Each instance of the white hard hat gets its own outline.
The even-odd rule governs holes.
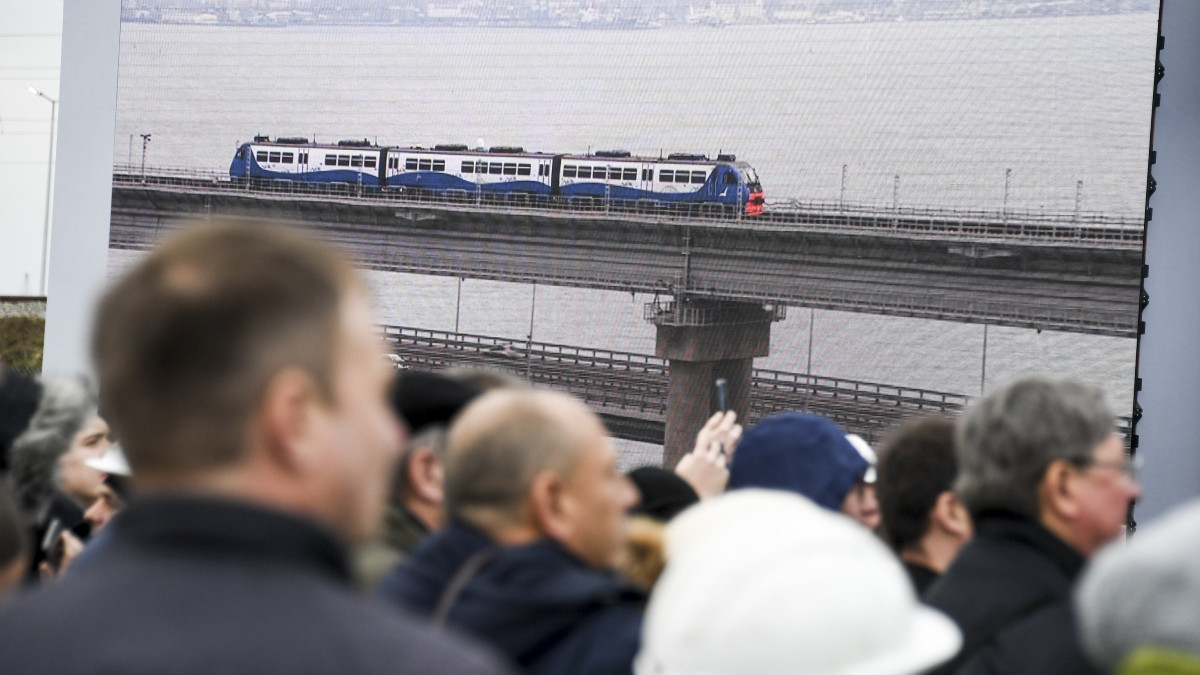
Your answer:
[[[876,474],[877,456],[873,449],[867,441],[861,437],[855,434],[847,434],[846,438],[864,459],[869,463],[869,467],[864,474],[863,478],[863,482],[870,484],[876,483]]]
[[[878,539],[849,518],[820,508],[798,494],[745,488],[714,498],[688,510],[668,526],[668,543],[677,523],[691,533],[668,548],[668,564],[651,597],[644,622],[641,650],[634,663],[637,675],[905,675],[921,672],[951,658],[961,646],[961,633],[945,615],[918,603],[909,579],[896,558]],[[711,523],[707,532],[696,526]]]

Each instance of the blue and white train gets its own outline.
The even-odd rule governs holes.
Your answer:
[[[462,194],[517,195],[572,199],[600,199],[635,205],[645,202],[655,205],[715,207],[725,211],[755,215],[763,213],[763,191],[754,168],[732,155],[721,154],[713,161],[702,155],[672,154],[665,158],[637,157],[622,151],[600,152],[583,155],[526,152],[520,147],[498,147],[471,149],[464,145],[438,145],[431,148],[380,147],[368,141],[341,141],[336,144],[315,144],[304,138],[270,138],[257,135],[252,143],[240,144],[229,168],[230,176],[237,179],[279,180],[322,184],[341,183],[382,190],[419,190]]]

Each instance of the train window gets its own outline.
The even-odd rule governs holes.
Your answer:
[[[418,170],[418,160],[415,158],[406,158],[405,163],[405,170]]]
[[[433,165],[432,167],[433,171],[441,172],[445,172],[445,160],[433,160]]]
[[[653,169],[642,169],[642,181],[653,181]]]
[[[464,161],[461,166],[461,173],[474,173],[474,162]]]
[[[724,176],[724,184],[729,185],[733,185],[737,183],[737,177],[734,171],[727,171]]]
[[[519,164],[517,168],[517,174],[520,175],[527,176],[531,175],[531,166],[528,164]]]
[[[359,155],[351,156],[351,166],[356,167],[363,167],[363,156]]]
[[[628,181],[633,181],[637,180],[637,169],[633,168],[624,168],[623,171],[623,180]]]
[[[301,152],[299,158],[299,162],[297,163],[304,164],[308,164],[309,156],[309,152]]]
[[[674,182],[674,170],[661,170],[659,176],[659,182]]]
[[[281,159],[282,163],[289,164],[293,163],[294,153],[288,152],[284,152],[286,153],[282,153]]]
[[[577,172],[577,178],[592,178],[592,171],[591,167],[578,167]]]
[[[504,163],[503,166],[503,175],[516,175],[516,163]]]
[[[563,178],[575,178],[577,175],[577,170],[575,166],[571,165],[564,165],[563,168]]]
[[[338,166],[350,166],[351,164],[349,155],[338,155]]]
[[[364,167],[369,168],[375,168],[377,165],[377,158],[373,156],[365,156],[364,159]]]
[[[268,162],[277,163],[281,161],[281,152],[269,152]]]
[[[327,166],[336,166],[337,162],[336,155],[329,155],[327,154],[324,159],[324,164]]]
[[[696,184],[702,184],[706,181],[707,177],[706,172],[702,171],[692,171],[691,174],[691,183]]]
[[[489,174],[493,174],[497,175],[502,173],[503,167],[502,163],[491,163],[489,166]]]
[[[266,162],[268,155],[266,151],[258,151],[256,154],[256,160],[259,162]]]

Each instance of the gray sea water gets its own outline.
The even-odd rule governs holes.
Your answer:
[[[151,133],[145,163],[224,173],[237,143],[257,134],[315,137],[323,141],[365,137],[387,144],[469,143],[563,152],[619,148],[656,156],[660,151],[733,152],[758,168],[770,204],[795,199],[946,208],[1007,208],[1067,212],[1076,209],[1134,218],[1142,209],[1157,17],[1150,13],[1106,17],[832,25],[773,25],[621,31],[333,27],[251,28],[123,24],[113,163],[140,162],[140,134]],[[831,376],[970,394],[1030,372],[1072,377],[1102,385],[1121,415],[1131,407],[1135,340],[990,327],[983,373],[983,326],[792,308],[772,330],[771,356],[755,361],[763,367]],[[538,286],[507,284],[370,272],[381,322],[452,331],[460,289],[459,331],[524,339],[532,330],[533,340],[651,354],[655,329],[641,319],[645,296]],[[115,272],[133,256],[114,251],[109,264]]]

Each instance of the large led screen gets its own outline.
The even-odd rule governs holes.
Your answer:
[[[759,0],[692,2],[673,0],[436,0],[386,3],[318,0],[126,0],[122,16],[109,268],[116,275],[171,228],[225,214],[292,222],[342,246],[365,269],[399,369],[487,366],[579,395],[603,416],[628,466],[672,460],[684,429],[719,405],[711,382],[726,379],[732,403],[749,423],[782,409],[815,411],[874,441],[907,416],[958,412],[972,398],[1018,376],[1039,373],[1098,383],[1127,426],[1133,400],[1142,242],[1158,9],[1152,0],[1035,2],[1020,0]]]

